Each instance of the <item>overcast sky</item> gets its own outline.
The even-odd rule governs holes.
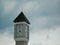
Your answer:
[[[14,27],[13,29],[14,25],[13,27],[14,23],[13,25],[13,20],[17,17],[20,12],[23,11],[26,17],[27,17],[31,24],[30,25],[30,35],[29,39],[30,37],[28,45],[60,45],[60,0],[0,0],[0,45],[15,45],[14,37],[13,32],[14,34]]]

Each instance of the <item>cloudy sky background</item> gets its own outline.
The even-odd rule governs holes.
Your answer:
[[[16,16],[18,16],[19,13],[23,10],[23,11],[25,15],[29,20],[31,24],[30,25],[30,39],[28,45],[60,45],[60,0],[0,0],[0,45],[15,45],[15,43],[13,35],[14,30],[13,25],[13,20],[14,20]]]

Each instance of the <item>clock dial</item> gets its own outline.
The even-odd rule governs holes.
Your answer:
[[[18,25],[17,28],[17,35],[19,36],[23,36],[23,26],[22,25]]]
[[[16,29],[17,33],[17,37],[27,37],[28,35],[28,26],[21,24],[19,25],[17,25],[17,31]]]

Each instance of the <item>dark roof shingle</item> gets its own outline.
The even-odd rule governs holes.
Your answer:
[[[29,24],[30,24],[29,20],[26,18],[23,12],[21,12],[16,18],[13,22],[15,23],[18,22],[25,22]]]

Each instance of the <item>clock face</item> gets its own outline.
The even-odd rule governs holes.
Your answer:
[[[17,28],[16,32],[16,36],[19,37],[27,37],[28,33],[28,27],[26,25],[20,24],[16,26],[16,30]]]
[[[17,36],[23,36],[23,26],[21,25],[17,25]]]

